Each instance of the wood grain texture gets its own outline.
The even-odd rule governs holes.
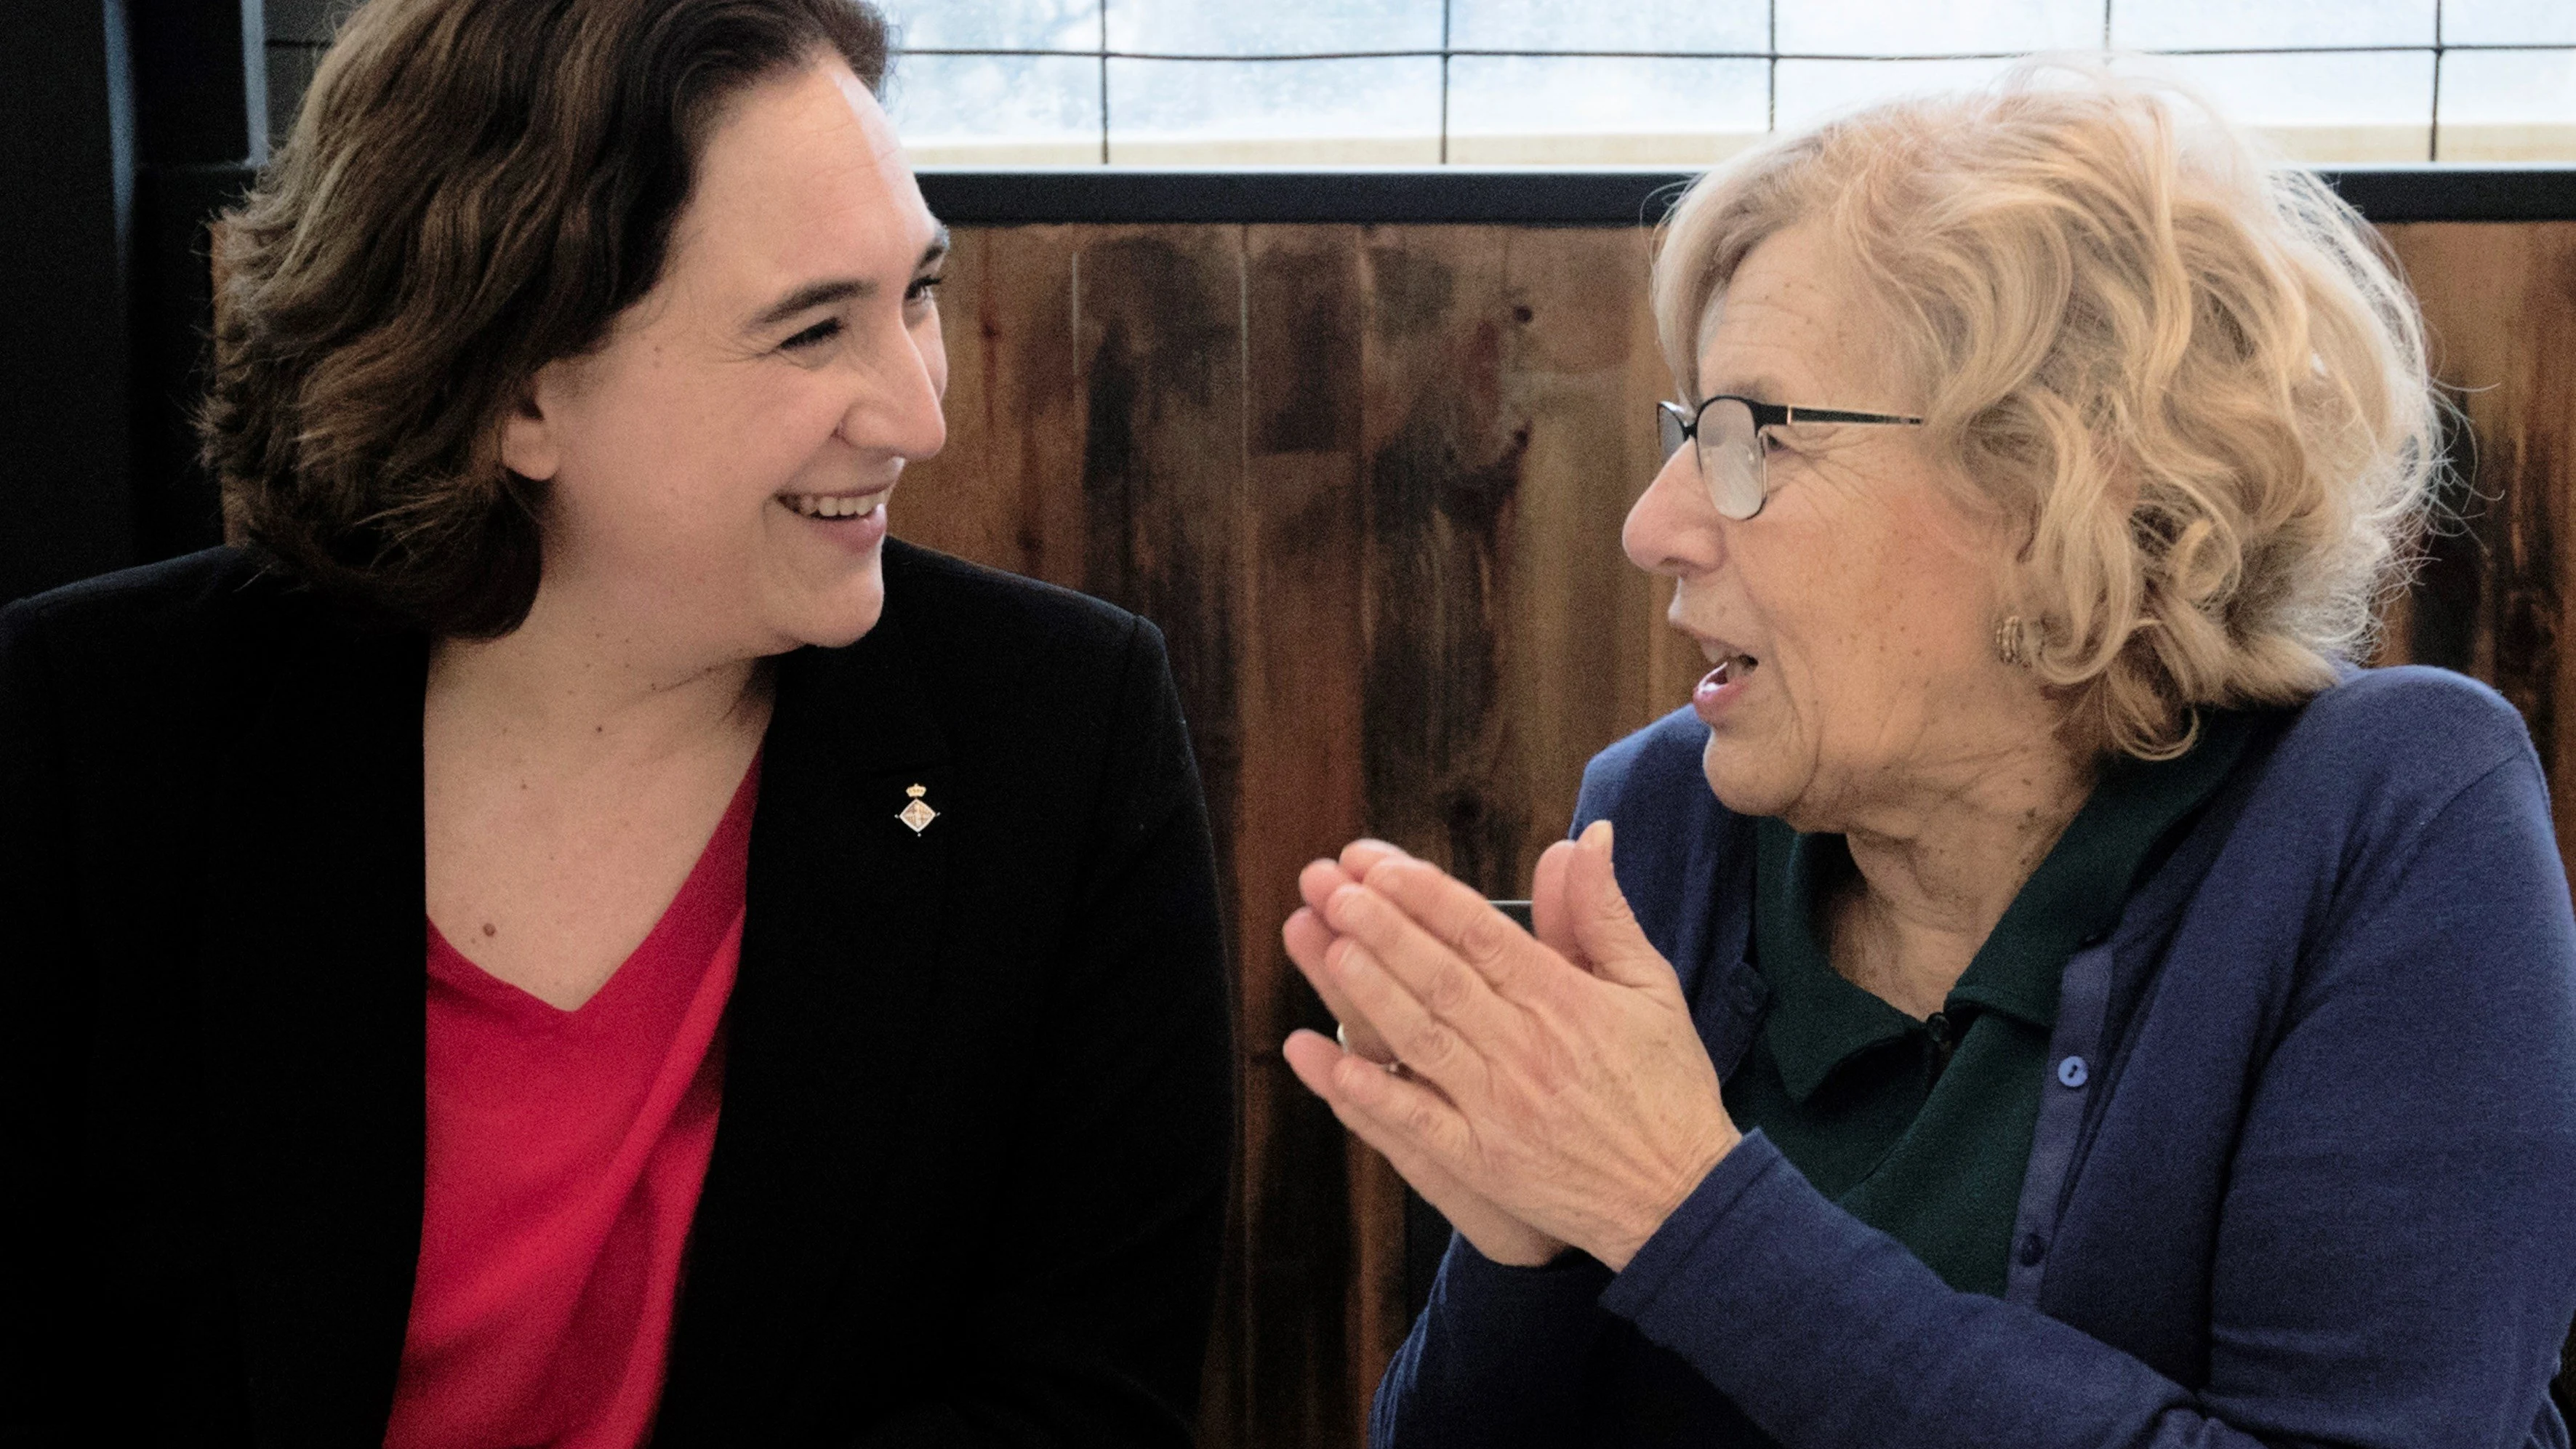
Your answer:
[[[951,365],[949,449],[908,476],[894,516],[904,537],[1137,607],[1167,632],[1207,783],[1234,920],[1242,1027],[1243,1167],[1201,1429],[1209,1444],[1303,1446],[1360,1442],[1370,1393],[1406,1329],[1403,1183],[1293,1081],[1276,1049],[1291,1029],[1331,1024],[1277,945],[1301,864],[1364,832],[1395,840],[1498,895],[1522,893],[1537,852],[1564,831],[1585,758],[1685,694],[1659,620],[1663,590],[1618,553],[1619,520],[1655,464],[1649,404],[1665,390],[1643,294],[1648,254],[1643,234],[1486,228],[1034,227],[960,231],[943,303]]]
[[[2384,229],[2425,309],[2434,368],[2462,414],[2452,450],[2459,477],[2446,502],[2453,514],[2431,540],[2422,574],[2389,619],[2387,655],[2459,669],[2494,684],[2524,715],[2554,781],[2576,757],[2576,712],[2559,707],[2576,687],[2576,659],[2561,655],[2559,637],[2570,632],[2567,550],[2576,544],[2568,512],[2576,477],[2576,410],[2576,223],[2491,224],[2419,223]],[[2576,841],[2576,800],[2561,790],[2556,804],[2561,841]]]
[[[902,536],[1137,607],[1166,631],[1206,780],[1233,919],[1242,1024],[1243,1162],[1201,1428],[1210,1446],[1357,1445],[1370,1392],[1405,1330],[1402,1183],[1293,1081],[1277,1051],[1290,1029],[1330,1024],[1277,944],[1300,864],[1363,832],[1391,838],[1494,894],[1519,894],[1539,850],[1564,831],[1586,758],[1684,700],[1700,662],[1660,620],[1669,587],[1627,565],[1619,523],[1656,463],[1649,407],[1669,389],[1646,309],[1647,238],[1633,229],[1205,226],[961,228],[943,305],[952,363],[949,450],[910,474],[894,508]],[[2412,589],[2393,606],[2384,658],[2440,663],[2491,681],[2525,713],[2558,789],[2561,840],[2576,840],[2576,713],[2565,551],[2576,544],[2576,224],[2413,224],[2388,231],[2426,305],[2440,375],[2458,391],[2473,470]]]
[[[1344,1441],[1362,1405],[1350,1346],[1366,1328],[1363,1258],[1376,1249],[1364,1197],[1373,1155],[1352,1146],[1338,1123],[1289,1073],[1277,1047],[1297,1027],[1331,1030],[1331,1021],[1280,950],[1278,926],[1297,905],[1297,870],[1367,828],[1358,759],[1351,745],[1362,730],[1360,700],[1350,685],[1360,668],[1363,535],[1358,377],[1364,293],[1359,258],[1338,235],[1304,228],[1263,228],[1247,236],[1243,303],[1248,352],[1247,638],[1245,724],[1261,786],[1246,797],[1246,875],[1234,895],[1243,904],[1247,1181],[1245,1251],[1258,1273],[1254,1299],[1245,1305],[1246,1415],[1231,1427],[1243,1445]],[[1305,1294],[1307,1303],[1284,1314],[1270,1313],[1262,1293]]]

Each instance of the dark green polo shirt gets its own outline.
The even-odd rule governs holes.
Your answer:
[[[2090,797],[2008,908],[1934,1018],[1921,1023],[1835,973],[1820,929],[1822,905],[1854,868],[1840,835],[1800,835],[1774,818],[1758,823],[1753,961],[1772,992],[1765,1017],[1741,1065],[1724,1084],[1723,1099],[1741,1129],[1760,1128],[1818,1189],[1862,1220],[1896,1237],[1954,1288],[2003,1296],[2009,1249],[2042,1091],[2063,966],[2076,951],[2111,932],[2132,890],[2235,764],[2251,731],[2251,715],[2210,712],[2195,748],[2175,760],[2150,763],[2122,757],[2105,766]]]

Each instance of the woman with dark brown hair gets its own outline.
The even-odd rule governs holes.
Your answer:
[[[884,25],[861,0],[375,0],[348,19],[279,158],[224,230],[218,365],[203,424],[237,545],[71,587],[0,611],[0,910],[15,932],[0,1023],[0,1151],[12,1173],[0,1275],[0,1441],[521,1446],[1186,1442],[1215,1275],[1232,1118],[1227,1006],[1207,822],[1159,634],[1131,614],[887,540],[885,507],[906,463],[939,450],[945,366],[934,294],[945,245],[873,95],[887,62]]]

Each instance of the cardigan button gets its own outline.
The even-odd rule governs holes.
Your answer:
[[[2089,1066],[2080,1055],[2071,1055],[2061,1060],[2057,1067],[2057,1079],[2067,1088],[2074,1089],[2083,1087],[2089,1079]]]
[[[2038,1233],[2034,1232],[2025,1236],[2019,1245],[2018,1260],[2023,1267],[2036,1267],[2041,1261],[2047,1252],[2047,1243]]]

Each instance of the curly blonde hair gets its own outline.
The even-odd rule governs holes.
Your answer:
[[[2068,723],[2097,746],[2152,760],[2189,749],[2200,708],[2292,704],[2317,693],[2374,642],[2377,603],[2401,579],[2440,475],[2439,400],[2427,375],[2421,319],[2382,242],[2314,175],[2280,165],[2181,86],[2084,62],[2039,60],[1981,91],[1886,103],[1768,145],[1697,182],[1671,215],[1657,256],[1653,299],[1663,346],[1684,396],[1696,396],[1696,356],[1712,306],[1747,254],[1765,238],[1812,218],[1892,327],[1892,343],[1923,398],[1929,438],[1977,506],[2000,512],[2022,542],[1998,582],[2026,624],[2020,652],[2069,709]]]

